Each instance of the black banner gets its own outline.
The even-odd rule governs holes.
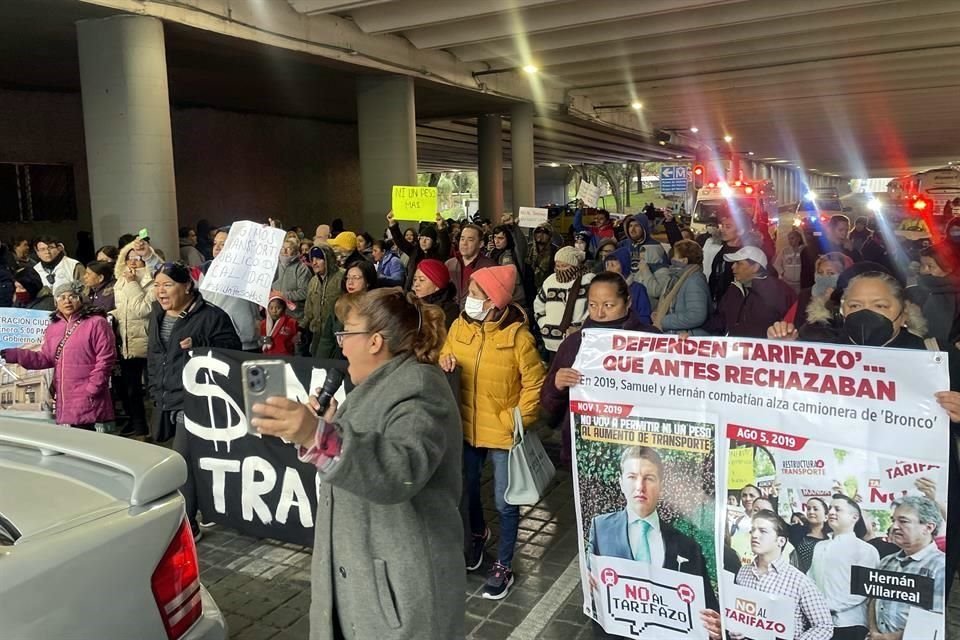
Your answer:
[[[257,359],[282,360],[288,364],[286,379],[288,398],[306,402],[309,395],[322,385],[329,371],[336,368],[344,374],[344,390],[349,393],[353,386],[346,372],[346,361],[293,357],[270,356],[220,349],[195,349],[184,368],[184,424],[189,440],[188,462],[194,475],[199,507],[205,521],[213,521],[249,535],[308,546],[312,546],[317,502],[318,475],[314,466],[299,461],[296,447],[274,437],[249,434],[244,408],[241,366],[244,361]],[[446,376],[459,403],[459,370]]]
[[[309,394],[319,387],[331,369],[343,371],[346,391],[352,388],[344,361],[262,355],[219,349],[196,349],[184,369],[184,425],[189,435],[190,464],[197,488],[199,507],[205,520],[219,523],[249,535],[270,538],[308,546],[313,544],[313,530],[317,500],[317,474],[314,466],[299,461],[296,447],[277,438],[250,435],[245,414],[240,363],[254,359],[281,359],[287,363],[287,397],[305,402]]]

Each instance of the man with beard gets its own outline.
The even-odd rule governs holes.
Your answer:
[[[80,282],[85,270],[84,264],[66,256],[61,242],[52,235],[41,236],[35,241],[34,248],[39,260],[34,267],[44,286],[52,291],[62,284],[74,282]]]
[[[315,352],[328,318],[333,312],[336,301],[341,294],[341,284],[343,272],[338,265],[333,250],[326,245],[313,247],[309,253],[310,265],[313,276],[308,285],[303,318],[300,323],[301,329],[309,333],[302,339],[303,355],[311,355]]]

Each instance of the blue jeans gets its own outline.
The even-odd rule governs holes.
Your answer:
[[[496,508],[500,516],[500,535],[498,547],[498,562],[507,567],[511,566],[516,543],[520,516],[519,506],[507,504],[504,499],[508,477],[507,472],[509,450],[477,448],[465,442],[463,448],[463,465],[466,485],[465,490],[470,530],[475,535],[482,535],[486,529],[480,492],[482,472],[488,453],[493,463],[494,471],[494,491]]]

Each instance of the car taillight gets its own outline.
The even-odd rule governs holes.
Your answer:
[[[753,187],[750,186],[746,186],[744,190],[747,195],[753,194],[754,190]]]
[[[178,640],[200,617],[202,613],[198,560],[194,540],[189,524],[184,520],[160,561],[151,578],[152,590],[169,640]]]
[[[927,209],[928,205],[927,201],[921,198],[914,201],[913,208],[918,211],[922,211]]]

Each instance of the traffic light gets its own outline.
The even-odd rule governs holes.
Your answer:
[[[705,168],[701,165],[696,165],[693,167],[694,185],[695,189],[702,189],[705,172]]]

